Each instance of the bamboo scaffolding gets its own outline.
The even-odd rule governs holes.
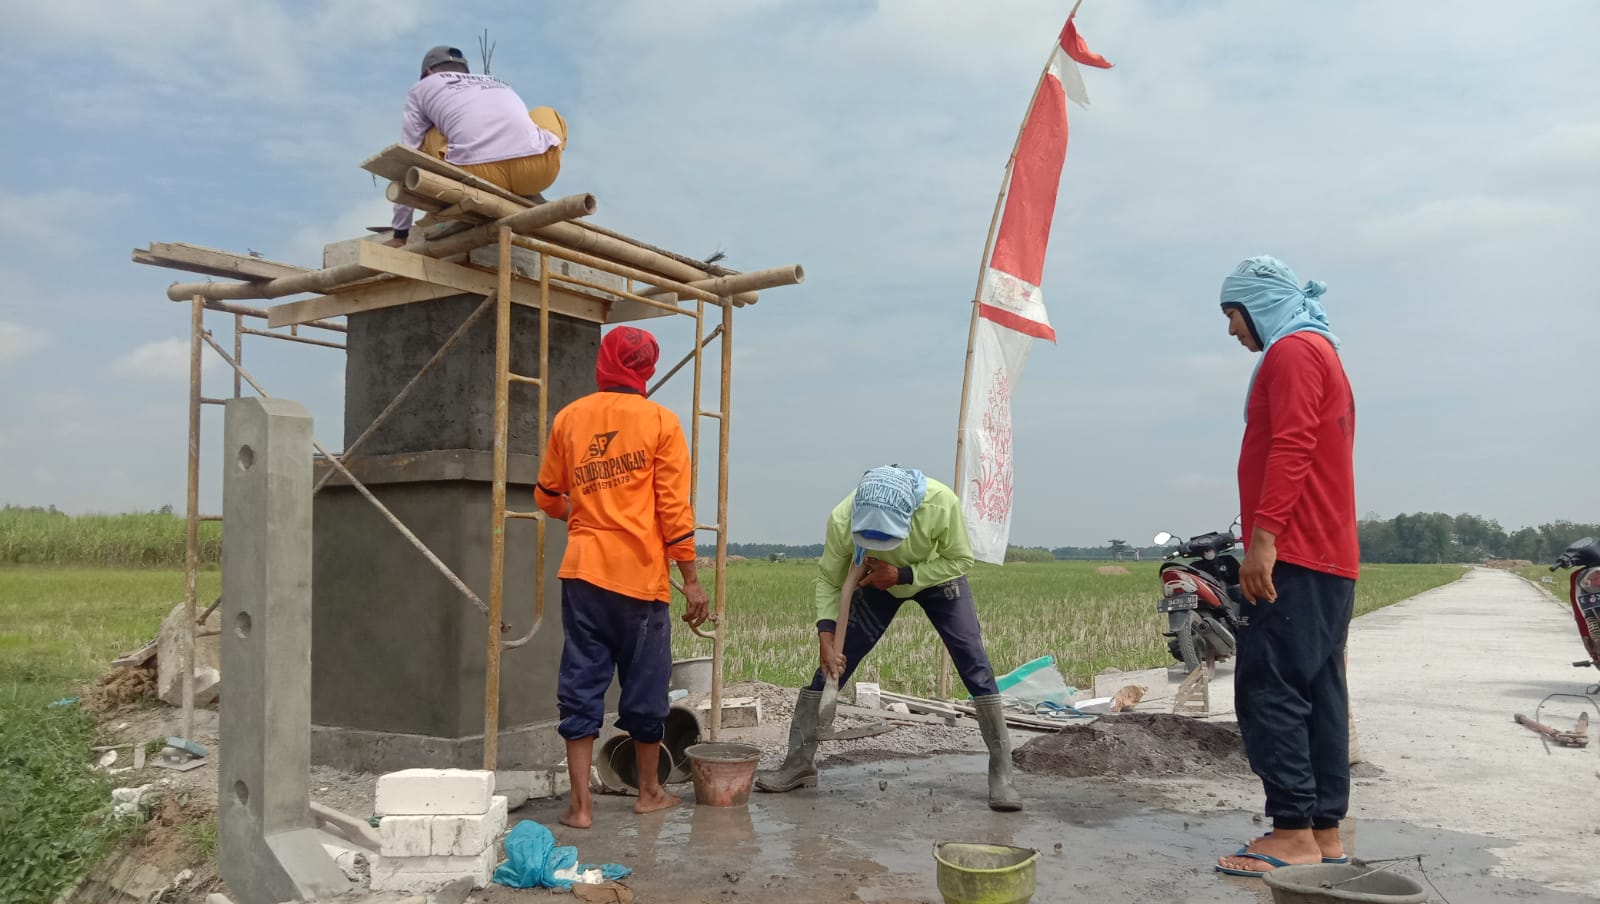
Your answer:
[[[713,279],[712,274],[668,256],[645,248],[636,243],[584,228],[578,224],[562,222],[526,231],[569,249],[594,254],[614,262],[634,266],[671,279],[685,281]],[[413,168],[407,175],[406,185],[411,192],[455,203],[460,198],[468,198],[488,214],[504,217],[523,209],[516,203],[419,168]],[[735,297],[738,303],[754,303],[759,295],[748,290]]]
[[[498,627],[502,615],[505,543],[505,506],[509,435],[509,415],[512,249],[510,228],[501,227],[499,231],[498,294],[496,301],[495,358],[493,467],[491,545],[488,635],[486,649],[484,753],[484,769],[493,771],[497,764],[501,639]]]
[[[270,298],[312,292],[323,293],[382,274],[359,264],[347,264],[261,282],[173,284],[167,291],[169,299],[178,300],[194,295],[216,300]],[[432,257],[444,257],[471,250],[489,242],[500,227],[534,232],[550,223],[592,213],[597,206],[592,195],[574,195],[531,208],[523,208],[499,221],[442,239],[423,243],[414,249],[417,253]]]
[[[195,636],[197,597],[199,498],[198,500],[202,357],[204,299],[196,297],[191,300],[191,319],[185,544],[185,565],[184,630],[180,636],[181,652],[182,736],[186,741],[194,738],[194,698]]]

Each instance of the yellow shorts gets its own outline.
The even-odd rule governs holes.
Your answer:
[[[566,121],[551,107],[538,107],[529,111],[530,120],[558,137],[561,143],[540,155],[476,164],[457,165],[462,169],[518,195],[527,196],[538,194],[553,184],[559,174],[562,155],[567,137]],[[424,137],[421,148],[422,152],[444,161],[448,148],[446,137],[436,128],[431,128]]]

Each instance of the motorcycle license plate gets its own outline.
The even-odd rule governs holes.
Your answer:
[[[1600,593],[1579,595],[1579,607],[1581,611],[1590,612],[1600,610]]]
[[[1199,607],[1199,596],[1194,593],[1184,593],[1164,598],[1158,602],[1158,612],[1168,612],[1194,610]]]

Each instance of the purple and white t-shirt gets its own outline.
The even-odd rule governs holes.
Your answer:
[[[450,72],[439,72],[422,79],[409,90],[405,103],[401,144],[418,149],[429,128],[436,127],[448,138],[447,162],[458,165],[487,163],[542,154],[561,143],[559,137],[531,122],[528,107],[508,83],[488,75]],[[397,230],[409,229],[414,211],[406,205],[395,205],[393,227]]]

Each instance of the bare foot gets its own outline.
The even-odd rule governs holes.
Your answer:
[[[662,790],[658,790],[654,792],[641,792],[634,807],[634,812],[639,815],[667,809],[681,804],[681,799]]]
[[[1313,835],[1321,852],[1322,857],[1326,859],[1337,859],[1344,856],[1344,851],[1341,834],[1338,827],[1326,829],[1313,829]]]
[[[1322,853],[1311,833],[1308,829],[1275,832],[1257,839],[1246,847],[1249,852],[1274,858],[1290,865],[1311,864],[1321,864]],[[1277,867],[1258,859],[1236,855],[1219,858],[1218,865],[1224,868],[1246,871],[1268,872]]]
[[[589,829],[592,824],[592,808],[588,806],[580,807],[574,802],[565,813],[558,820],[562,825],[579,829]]]

